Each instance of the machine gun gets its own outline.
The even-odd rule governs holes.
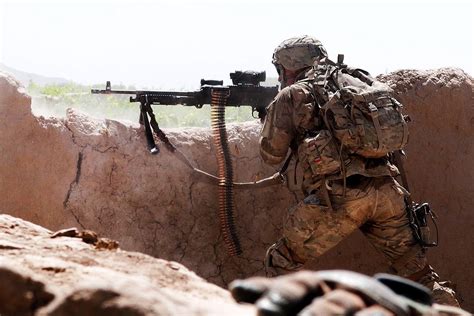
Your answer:
[[[223,81],[201,79],[201,88],[197,91],[185,92],[155,91],[112,90],[110,82],[107,81],[105,90],[91,89],[92,94],[125,94],[132,95],[129,102],[140,102],[140,124],[144,125],[148,148],[152,154],[158,154],[159,150],[155,143],[151,130],[155,132],[156,136],[166,145],[167,149],[192,170],[197,175],[218,186],[219,214],[221,229],[229,255],[238,255],[242,252],[239,239],[235,228],[233,211],[234,207],[233,192],[234,184],[239,188],[258,187],[282,183],[282,175],[287,165],[278,173],[266,179],[245,183],[234,183],[232,163],[230,152],[227,141],[227,135],[225,125],[225,106],[235,107],[250,106],[253,114],[258,112],[258,116],[262,121],[266,114],[266,107],[271,102],[278,92],[278,86],[266,87],[260,86],[260,82],[265,81],[265,72],[237,71],[230,74],[232,85],[223,86]],[[205,104],[211,104],[212,127],[218,166],[218,177],[214,176],[194,167],[181,151],[176,148],[168,139],[164,132],[158,127],[151,105],[176,105],[193,106],[200,108]]]
[[[260,82],[265,81],[266,76],[265,72],[246,71],[236,71],[229,74],[233,85],[223,86],[223,80],[201,80],[201,86],[199,90],[187,92],[163,91],[121,90],[113,90],[109,81],[107,81],[105,90],[97,89],[92,89],[91,94],[120,94],[131,95],[130,102],[140,102],[140,124],[144,125],[146,137],[149,149],[152,154],[157,154],[159,150],[154,141],[151,131],[151,127],[160,139],[169,147],[170,146],[163,133],[159,128],[153,113],[151,105],[175,105],[192,106],[199,108],[206,104],[214,105],[212,101],[212,91],[224,91],[225,99],[225,106],[239,107],[242,106],[251,106],[253,114],[257,113],[258,117],[263,120],[266,114],[266,106],[271,102],[278,92],[278,86],[260,86]]]

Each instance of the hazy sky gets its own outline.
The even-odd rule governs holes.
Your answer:
[[[0,0],[0,62],[17,69],[49,76],[62,77],[83,83],[99,83],[107,81],[159,88],[197,88],[201,79],[228,79],[228,73],[235,70],[267,70],[267,76],[277,76],[270,61],[273,50],[284,39],[298,35],[309,34],[318,37],[326,47],[333,60],[339,53],[345,53],[346,63],[366,69],[375,75],[403,68],[427,69],[452,66],[459,67],[473,75],[474,10],[472,1],[419,1],[309,1],[297,0],[277,1],[250,0],[190,1],[181,0],[159,1],[44,1]]]

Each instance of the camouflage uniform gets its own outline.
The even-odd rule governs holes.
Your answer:
[[[457,306],[457,302],[451,289],[439,285],[438,276],[428,264],[424,251],[415,240],[406,215],[404,197],[405,191],[392,177],[398,174],[397,168],[389,163],[388,159],[370,159],[355,155],[346,155],[345,181],[341,173],[323,177],[315,175],[307,163],[302,163],[304,173],[303,188],[307,195],[303,200],[290,210],[283,226],[283,237],[268,250],[266,260],[270,267],[293,271],[300,269],[307,260],[316,258],[335,246],[354,231],[359,228],[374,246],[378,250],[383,253],[396,273],[419,282],[432,289],[436,300],[441,303]],[[289,86],[283,88],[267,109],[268,113],[262,131],[260,141],[260,153],[265,162],[269,164],[278,164],[284,161],[292,144],[300,146],[306,132],[321,129],[323,125],[314,110],[315,99],[310,82],[301,80]],[[303,71],[297,79],[303,79],[307,76]],[[328,206],[326,192],[329,197],[331,208]],[[304,161],[299,151],[300,161]],[[322,191],[323,185],[328,189]]]

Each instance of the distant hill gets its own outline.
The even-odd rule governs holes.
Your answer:
[[[60,84],[64,84],[72,82],[63,78],[52,77],[48,77],[32,73],[22,71],[12,68],[0,63],[0,71],[6,72],[12,75],[26,87],[29,87],[30,82],[34,82],[35,84],[45,86],[43,85]]]

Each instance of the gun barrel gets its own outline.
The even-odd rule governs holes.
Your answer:
[[[114,90],[104,89],[106,90],[98,89],[91,89],[91,93],[94,94],[126,94],[128,95],[140,93],[142,91],[124,90]]]

